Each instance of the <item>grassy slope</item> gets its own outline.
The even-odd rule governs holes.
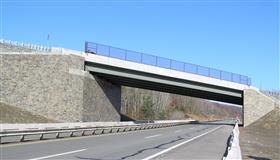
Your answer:
[[[35,115],[29,112],[24,110],[17,107],[11,106],[0,102],[0,123],[52,123],[57,122],[57,121],[49,119],[39,115]]]

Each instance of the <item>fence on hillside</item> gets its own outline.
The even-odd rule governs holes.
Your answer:
[[[8,45],[11,46],[23,48],[37,51],[44,52],[49,52],[52,50],[50,49],[52,48],[48,47],[45,46],[39,45],[28,43],[19,42],[15,41],[0,39],[0,44]]]

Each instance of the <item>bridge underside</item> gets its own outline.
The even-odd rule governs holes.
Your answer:
[[[183,95],[200,98],[230,103],[234,104],[243,105],[243,91],[217,86],[185,80],[164,76],[153,74],[147,73],[111,66],[94,63],[86,62],[85,69],[94,75],[99,77],[114,84],[120,85],[140,88],[153,90]]]

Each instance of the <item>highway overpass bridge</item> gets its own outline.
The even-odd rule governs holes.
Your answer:
[[[87,42],[85,46],[85,52],[81,52],[60,48],[53,48],[45,52],[33,50],[29,52],[9,52],[9,49],[5,49],[1,56],[1,61],[0,68],[3,68],[1,76],[1,101],[16,106],[22,107],[29,111],[47,116],[62,121],[70,122],[81,121],[120,121],[121,95],[121,85],[179,94],[230,103],[239,105],[243,105],[244,120],[243,124],[248,125],[272,110],[275,106],[275,102],[250,86],[250,78],[241,75],[168,59],[94,43]]]
[[[86,42],[86,53],[88,53],[85,57],[85,69],[89,72],[115,84],[153,90],[201,98],[225,102],[239,105],[243,105],[243,90],[249,87],[251,79],[246,76],[241,75],[215,69],[169,59],[122,49],[112,47],[99,44]]]

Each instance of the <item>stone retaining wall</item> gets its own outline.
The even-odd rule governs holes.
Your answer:
[[[84,71],[84,58],[81,56],[69,55],[57,53],[48,54],[36,53],[1,53],[0,56],[0,83],[1,90],[0,95],[0,101],[26,110],[52,119],[64,122],[109,121],[120,121],[119,111],[120,105],[120,86],[115,86],[106,82],[104,83],[105,88],[100,86],[95,79],[88,73]],[[112,99],[106,101],[107,93],[109,92],[114,95]],[[99,102],[101,98],[103,102]]]
[[[244,92],[244,106],[243,104],[244,110],[244,120],[243,122],[244,126],[247,126],[259,119],[271,111],[276,107],[277,107],[277,103],[271,98],[258,91],[254,89],[245,89]]]

